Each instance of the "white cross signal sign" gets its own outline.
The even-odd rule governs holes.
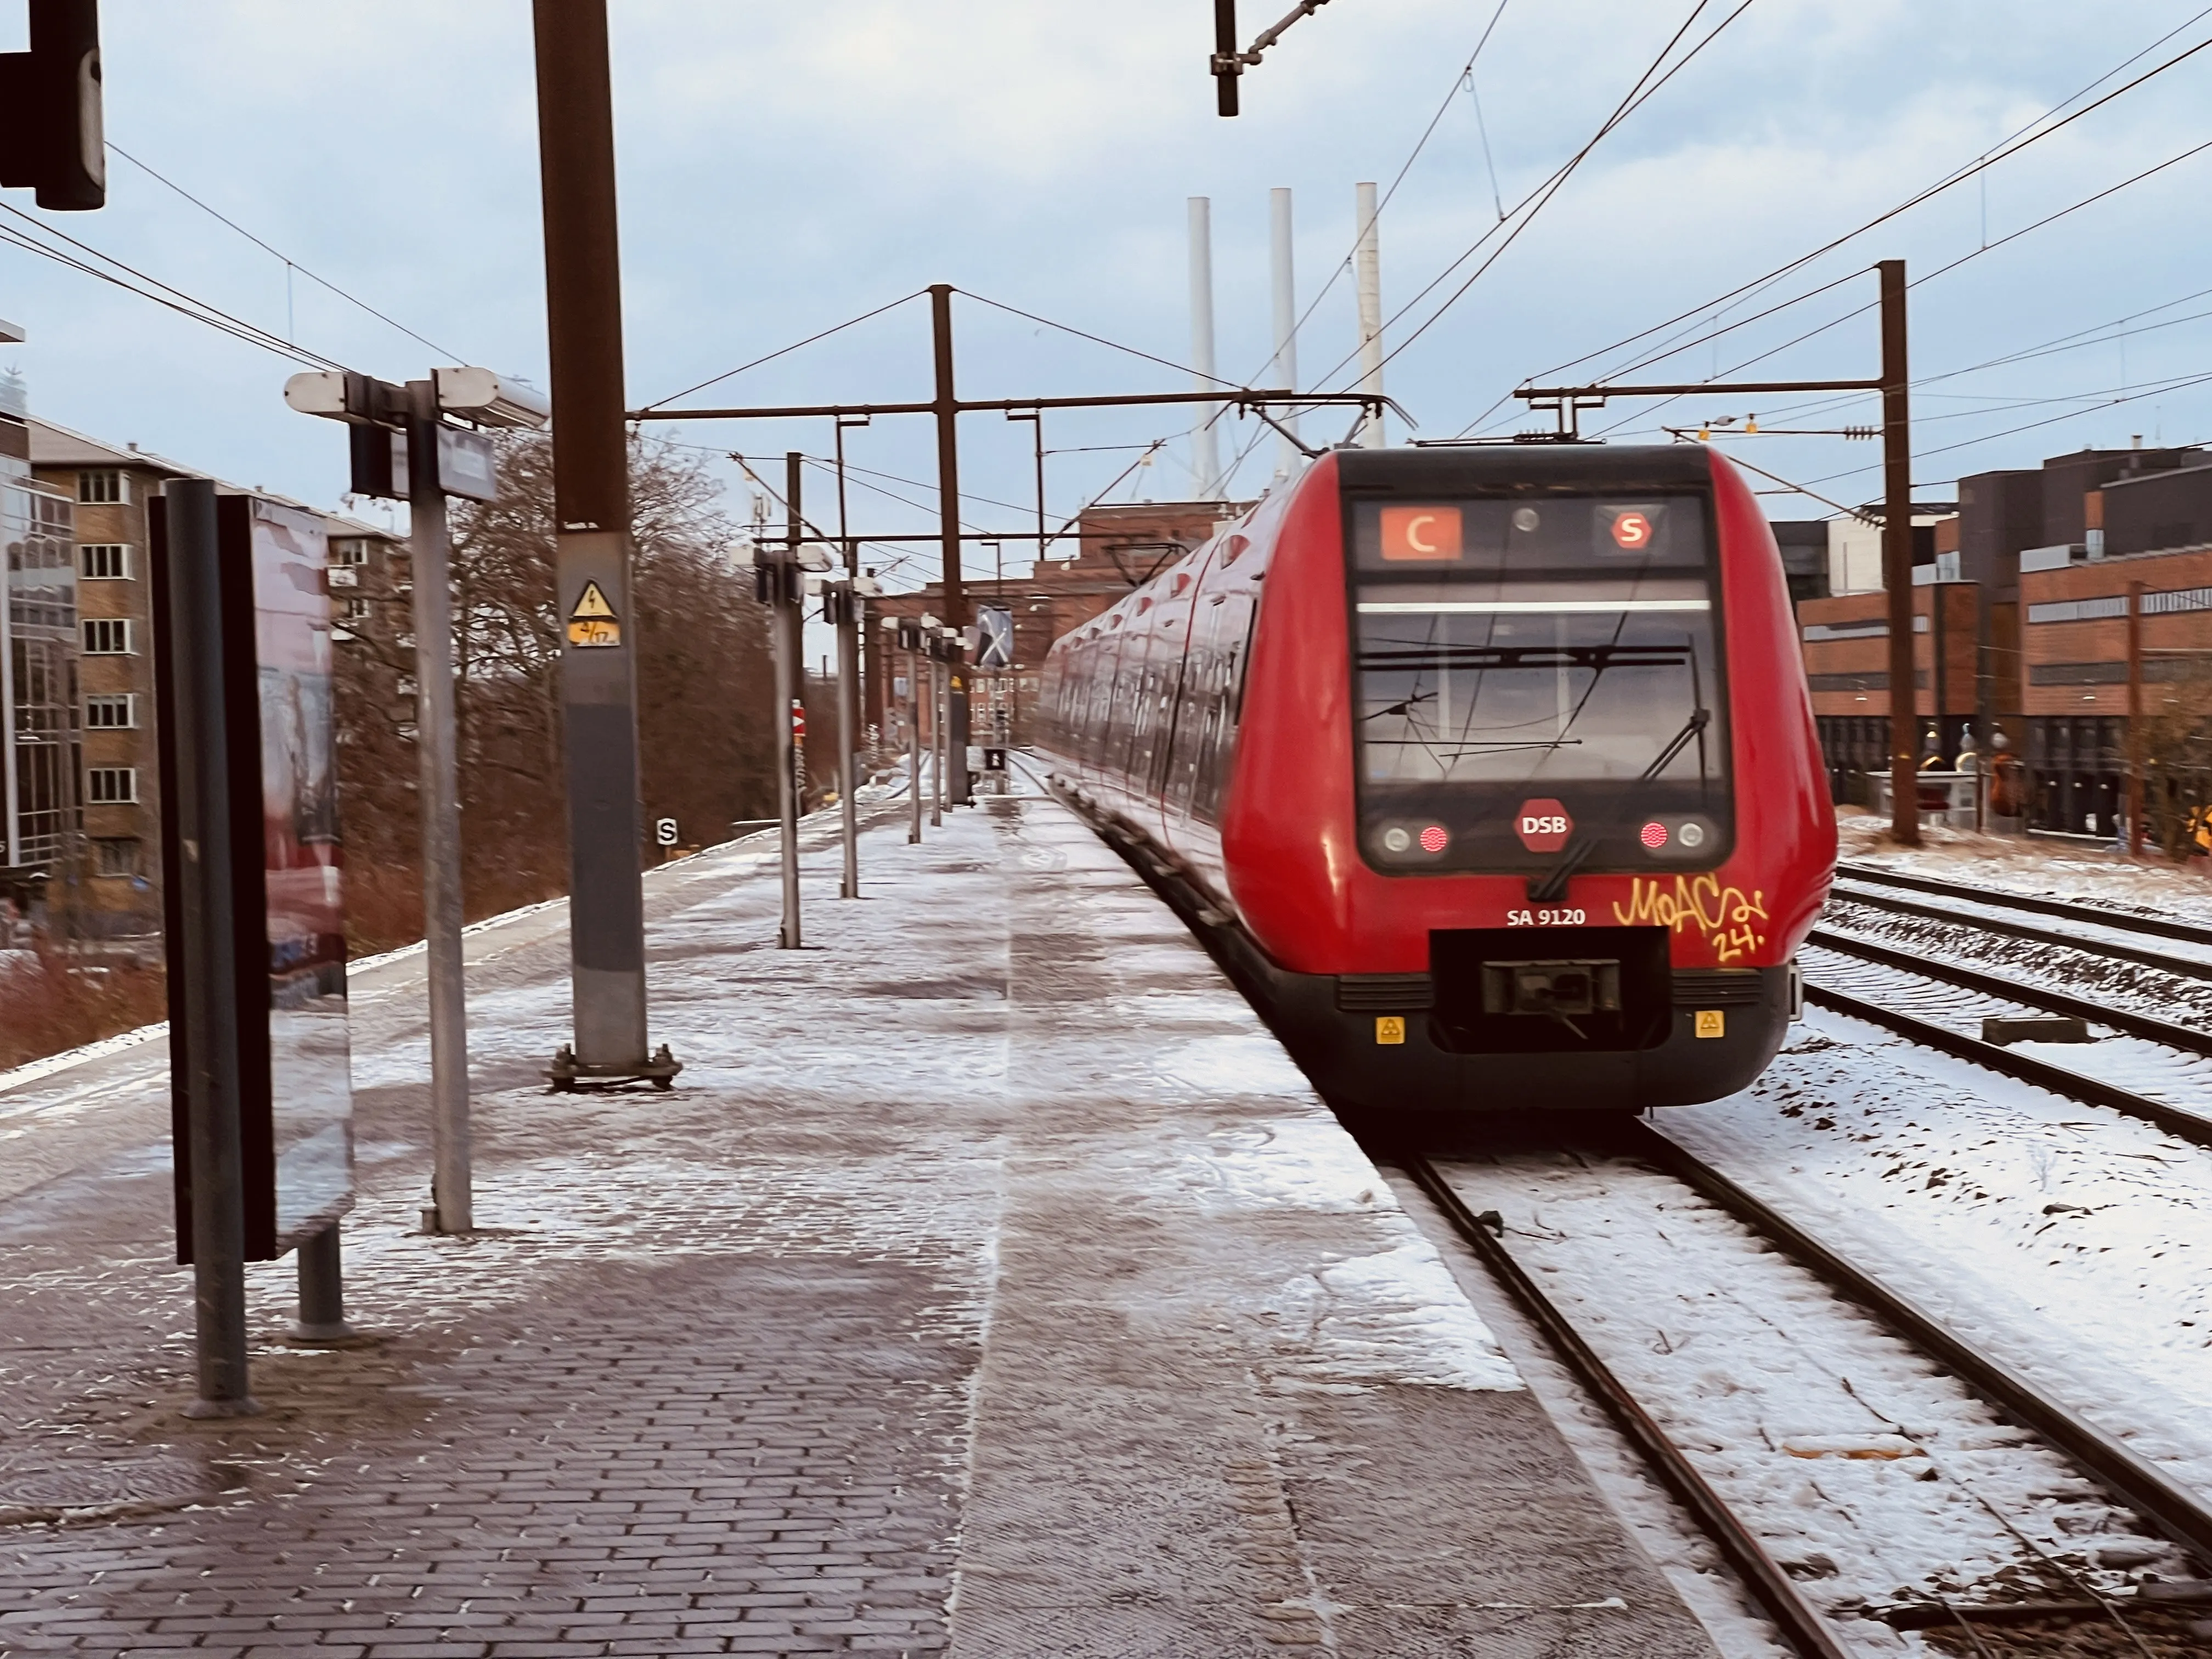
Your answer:
[[[1014,629],[1012,611],[1003,608],[982,607],[977,611],[977,646],[976,667],[986,669],[1006,669],[1014,665]]]

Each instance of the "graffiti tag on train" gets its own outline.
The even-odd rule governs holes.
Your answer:
[[[1681,875],[1668,878],[1634,878],[1629,902],[1612,907],[1617,926],[1658,925],[1676,931],[1694,930],[1700,933],[1723,964],[1735,962],[1762,946],[1766,937],[1759,927],[1768,920],[1762,889],[1746,896],[1742,890],[1707,873],[1695,876]]]

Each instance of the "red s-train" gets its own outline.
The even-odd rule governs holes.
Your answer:
[[[1767,523],[1737,471],[1702,447],[1340,449],[1054,647],[1044,674],[1042,744],[1058,784],[1109,830],[1145,847],[1324,1096],[1354,1110],[1631,1109],[1710,1100],[1748,1085],[1777,1052],[1798,1000],[1792,955],[1820,911],[1835,862],[1835,832],[1782,566]]]

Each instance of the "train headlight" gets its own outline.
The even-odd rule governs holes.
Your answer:
[[[1646,822],[1639,832],[1639,839],[1646,848],[1656,851],[1664,847],[1669,839],[1669,831],[1665,824],[1656,820]]]
[[[1421,829],[1419,838],[1422,850],[1432,854],[1443,853],[1449,842],[1449,836],[1446,830],[1439,824],[1431,824]]]
[[[1412,838],[1408,831],[1401,827],[1393,826],[1383,832],[1381,838],[1382,847],[1389,853],[1403,854],[1411,848]]]
[[[1693,819],[1683,823],[1675,834],[1680,846],[1686,849],[1694,850],[1701,846],[1706,838],[1706,829],[1701,823]]]

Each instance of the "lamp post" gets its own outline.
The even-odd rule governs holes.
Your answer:
[[[473,1230],[472,1129],[468,1084],[461,841],[448,495],[489,502],[497,495],[494,453],[489,439],[448,423],[448,415],[492,429],[541,430],[550,418],[544,395],[483,368],[450,368],[404,386],[346,372],[307,372],[288,380],[283,396],[292,409],[349,425],[353,493],[409,501],[416,698],[416,738],[431,1070],[434,1168],[432,1200],[425,1217],[435,1232],[464,1233]]]
[[[860,641],[865,600],[880,595],[880,585],[872,577],[849,574],[842,577],[826,576],[818,579],[824,621],[835,628],[838,647],[838,778],[843,861],[840,897],[847,899],[859,898],[855,751],[858,744]]]
[[[799,522],[795,509],[789,534],[780,542],[740,538],[731,550],[736,562],[754,570],[757,599],[769,608],[774,655],[782,906],[778,948],[799,949],[802,944],[797,823],[801,812],[799,738],[804,705],[801,692],[804,599],[817,577],[836,562],[831,550],[817,543],[798,543]]]

